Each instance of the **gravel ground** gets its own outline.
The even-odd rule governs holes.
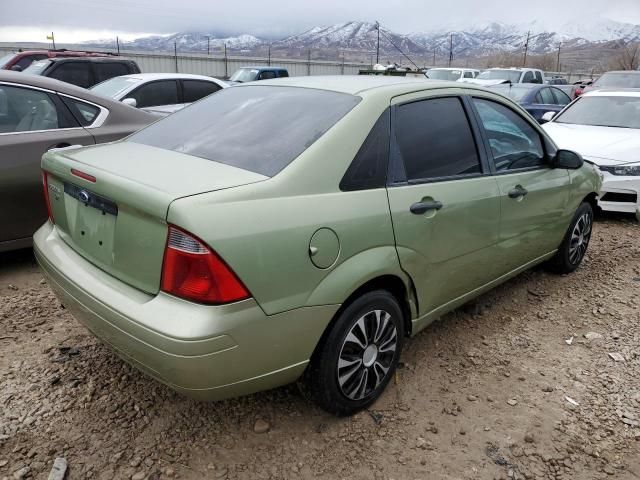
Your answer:
[[[47,478],[56,456],[68,460],[68,479],[220,478],[225,479],[524,479],[640,479],[640,225],[627,218],[608,218],[598,221],[586,263],[572,276],[555,276],[538,269],[526,273],[440,320],[408,342],[396,379],[371,409],[350,418],[334,418],[304,401],[293,386],[219,403],[199,403],[182,397],[126,365],[85,330],[59,305],[35,267],[30,251],[0,255],[0,479]]]

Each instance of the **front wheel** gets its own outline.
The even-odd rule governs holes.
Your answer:
[[[403,314],[398,302],[392,294],[383,289],[366,293],[352,302],[339,315],[313,357],[303,380],[303,386],[318,405],[325,410],[336,415],[350,415],[372,404],[380,395],[394,374],[403,345]]]
[[[565,274],[573,272],[579,267],[583,260],[587,250],[592,233],[593,222],[594,214],[591,206],[588,202],[583,202],[575,213],[569,228],[556,254],[549,262],[550,269],[557,273]]]

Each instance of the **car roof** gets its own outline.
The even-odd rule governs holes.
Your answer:
[[[285,67],[271,66],[241,66],[243,67],[239,67],[239,69],[248,69],[267,70],[286,70],[286,68]]]
[[[459,88],[487,91],[481,87],[459,82],[432,80],[425,78],[412,78],[392,76],[372,75],[336,75],[334,76],[309,76],[291,77],[247,83],[235,86],[232,88],[249,88],[255,86],[287,86],[308,88],[332,91],[354,95],[359,95],[369,91],[385,91],[390,97],[416,91],[441,88]]]
[[[640,71],[630,70],[619,70],[617,71],[608,71],[603,73],[602,75],[609,74],[627,74],[640,75]]]
[[[430,69],[430,70],[434,70],[461,71],[479,71],[478,69],[463,67],[435,67]]]
[[[84,62],[88,61],[93,62],[110,62],[117,61],[128,62],[132,62],[132,60],[128,58],[121,57],[116,55],[108,56],[88,56],[72,57],[55,57],[44,59],[53,62]]]
[[[137,79],[143,81],[159,80],[170,79],[192,79],[212,81],[217,81],[212,77],[203,75],[180,73],[140,73],[136,74],[132,74],[124,75],[117,77],[112,78],[126,78]]]
[[[57,92],[108,107],[110,109],[119,108],[125,104],[103,96],[96,95],[89,90],[64,82],[47,77],[20,72],[5,70],[0,70],[0,82],[13,83],[17,85],[29,86]]]
[[[607,89],[591,90],[585,93],[581,96],[607,96],[612,97],[616,96],[625,97],[640,97],[640,88],[625,88],[627,89],[619,88],[614,89]]]

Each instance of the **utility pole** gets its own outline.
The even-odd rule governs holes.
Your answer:
[[[210,36],[208,35],[206,36],[207,40],[207,56],[211,55],[210,54]]]
[[[449,56],[448,66],[451,67],[453,58],[453,33],[451,33],[450,36]]]
[[[226,41],[224,44],[224,55],[225,73],[225,78],[228,78],[228,65],[227,48]]]
[[[378,21],[376,21],[377,37],[376,56],[376,64],[379,64],[379,60],[380,42],[380,25]]]
[[[271,44],[269,44],[268,49],[268,66],[271,66]]]
[[[54,51],[56,49],[55,42],[54,32],[51,32],[51,35],[47,35],[47,40],[51,40],[52,42],[52,47]]]
[[[307,75],[310,76],[311,74],[311,49],[308,49],[307,56]]]
[[[341,75],[344,75],[345,63],[345,53],[343,50],[342,55],[342,60],[341,71]]]
[[[175,66],[175,70],[177,74],[179,72],[178,67],[177,47],[177,41],[174,40],[174,52]]]
[[[528,31],[526,41],[524,46],[524,50],[523,67],[526,67],[527,56],[531,31]]]
[[[435,67],[436,65],[436,52],[434,48],[433,55],[433,61],[432,66]]]
[[[559,72],[560,72],[560,58],[562,42],[559,42],[558,47],[557,60],[556,71]]]
[[[116,43],[117,51],[117,55],[120,55],[120,50],[119,39],[117,35],[116,37]]]

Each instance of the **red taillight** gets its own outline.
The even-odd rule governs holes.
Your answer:
[[[245,299],[250,296],[246,288],[233,272],[220,257],[198,239],[176,227],[170,226],[163,264],[161,286],[162,290],[175,296],[201,303],[212,304],[220,304],[229,303]]]
[[[55,224],[52,212],[49,193],[48,176],[47,171],[42,171],[42,180],[44,196],[46,206],[49,220]]]

